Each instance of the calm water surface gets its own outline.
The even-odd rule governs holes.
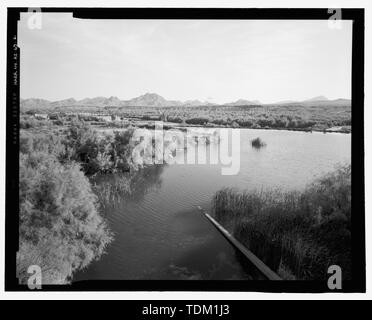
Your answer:
[[[288,190],[300,190],[316,178],[329,171],[334,169],[336,165],[350,163],[351,155],[351,135],[335,133],[330,134],[267,130],[233,129],[240,130],[240,172],[232,176],[221,175],[221,165],[207,165],[203,164],[189,165],[161,165],[153,166],[141,172],[133,195],[123,197],[120,202],[107,206],[102,214],[106,217],[115,236],[114,242],[108,247],[107,252],[100,260],[93,263],[86,270],[75,275],[74,280],[101,279],[249,279],[253,276],[246,266],[243,268],[240,257],[225,239],[216,230],[197,209],[198,205],[208,211],[214,193],[224,187],[231,187],[243,190],[277,188]],[[259,136],[266,144],[265,148],[257,149],[252,148],[250,141]],[[218,143],[211,142],[209,149],[218,148]],[[181,151],[177,157],[184,157]]]

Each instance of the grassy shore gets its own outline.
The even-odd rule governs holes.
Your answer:
[[[283,278],[288,279],[319,280],[328,278],[327,270],[329,266],[335,264],[341,266],[344,279],[350,279],[351,273],[351,166],[343,166],[315,181],[302,192],[283,192],[276,190],[258,192],[254,191],[239,192],[231,189],[223,189],[216,193],[213,200],[213,206],[216,219],[235,235],[239,240]]]

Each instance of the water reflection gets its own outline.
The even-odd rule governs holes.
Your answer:
[[[101,210],[106,216],[111,208],[116,206],[121,202],[130,199],[138,201],[141,201],[146,194],[150,192],[155,192],[161,188],[162,181],[161,177],[165,165],[153,165],[134,172],[129,172],[97,175],[92,179],[93,189],[98,198],[101,205]]]

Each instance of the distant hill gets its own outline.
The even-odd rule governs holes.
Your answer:
[[[207,102],[203,102],[199,100],[188,100],[183,103],[184,106],[203,106],[211,104]]]
[[[175,106],[186,107],[209,106],[246,106],[263,105],[259,100],[253,100],[239,99],[233,102],[222,104],[221,105],[213,103],[196,100],[188,100],[184,102],[175,100],[168,100],[161,96],[155,93],[147,93],[129,100],[121,100],[117,97],[112,96],[108,98],[104,97],[86,98],[79,100],[72,98],[56,101],[51,101],[43,99],[32,98],[28,99],[21,99],[20,106],[22,110],[35,110],[52,109],[62,107],[105,107],[109,106],[118,107],[168,107]],[[351,106],[351,101],[347,99],[340,99],[330,100],[323,96],[318,96],[313,98],[302,101],[284,101],[267,105],[307,106]]]
[[[226,103],[223,105],[228,106],[243,106],[248,105],[246,106],[253,105],[261,105],[261,102],[257,100],[249,101],[250,100],[240,99],[234,102]]]
[[[351,106],[351,100],[349,99],[339,99],[329,100],[327,97],[323,96],[318,96],[312,98],[301,101],[296,101],[288,100],[270,104],[271,105],[275,105],[302,106],[306,107],[317,106],[330,106],[337,107],[335,106],[346,107]]]
[[[74,105],[78,102],[73,98],[69,98],[69,99],[60,100],[60,101],[51,102],[50,105],[52,108],[65,106]]]
[[[327,97],[323,96],[318,96],[302,101],[303,102],[309,102],[324,101],[329,101],[329,99]]]
[[[124,106],[137,106],[152,107],[173,106],[179,106],[183,105],[183,103],[179,101],[167,100],[161,96],[155,93],[147,93],[145,94],[140,96],[126,101],[122,101],[121,105]]]
[[[283,100],[285,101],[280,101],[273,104],[281,105],[286,104],[296,103],[296,101],[294,100]]]
[[[47,100],[43,99],[31,98],[27,99],[20,99],[20,108],[23,109],[39,109],[50,108],[50,106],[51,102]]]
[[[347,107],[351,107],[351,100],[347,99],[336,99],[334,100],[315,100],[305,101],[301,103],[300,104],[304,106],[322,106]]]
[[[86,98],[76,102],[82,106],[104,106],[108,105],[113,106],[118,106],[121,104],[121,100],[117,97],[112,96],[109,98],[104,97]]]

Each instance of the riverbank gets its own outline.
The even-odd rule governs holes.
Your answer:
[[[85,122],[75,122],[62,131],[55,127],[51,130],[44,131],[45,128],[39,127],[20,131],[20,182],[19,191],[20,195],[19,236],[19,250],[17,256],[17,275],[20,283],[26,284],[29,276],[27,270],[30,265],[38,265],[41,269],[44,284],[64,284],[70,282],[74,273],[85,268],[104,254],[107,246],[113,241],[113,235],[100,211],[106,199],[110,200],[114,193],[127,192],[129,185],[130,177],[122,177],[120,183],[110,188],[98,188],[90,178],[97,173],[137,171],[138,163],[133,163],[130,156],[134,147],[131,141],[133,130],[109,134],[102,137]]]
[[[209,125],[189,124],[171,123],[167,122],[163,122],[163,130],[167,130],[176,129],[183,131],[187,131],[187,128],[202,128],[211,129],[215,128],[222,129],[220,128],[242,129],[267,130],[290,131],[306,132],[339,133],[343,133],[347,134],[351,133],[351,126],[328,127],[302,128],[289,128],[267,127],[244,127],[229,125],[207,124]],[[122,128],[126,128],[129,126],[148,129],[153,130],[155,129],[155,121],[132,121],[134,122],[122,123],[104,123],[97,125],[97,128],[114,129]]]
[[[323,280],[327,278],[327,270],[329,266],[335,264],[341,266],[344,279],[349,279],[351,275],[351,172],[350,165],[338,169],[315,181],[302,192],[261,191],[239,192],[232,189],[222,189],[215,194],[213,201],[213,209],[216,219],[266,264],[284,279],[313,280]]]

